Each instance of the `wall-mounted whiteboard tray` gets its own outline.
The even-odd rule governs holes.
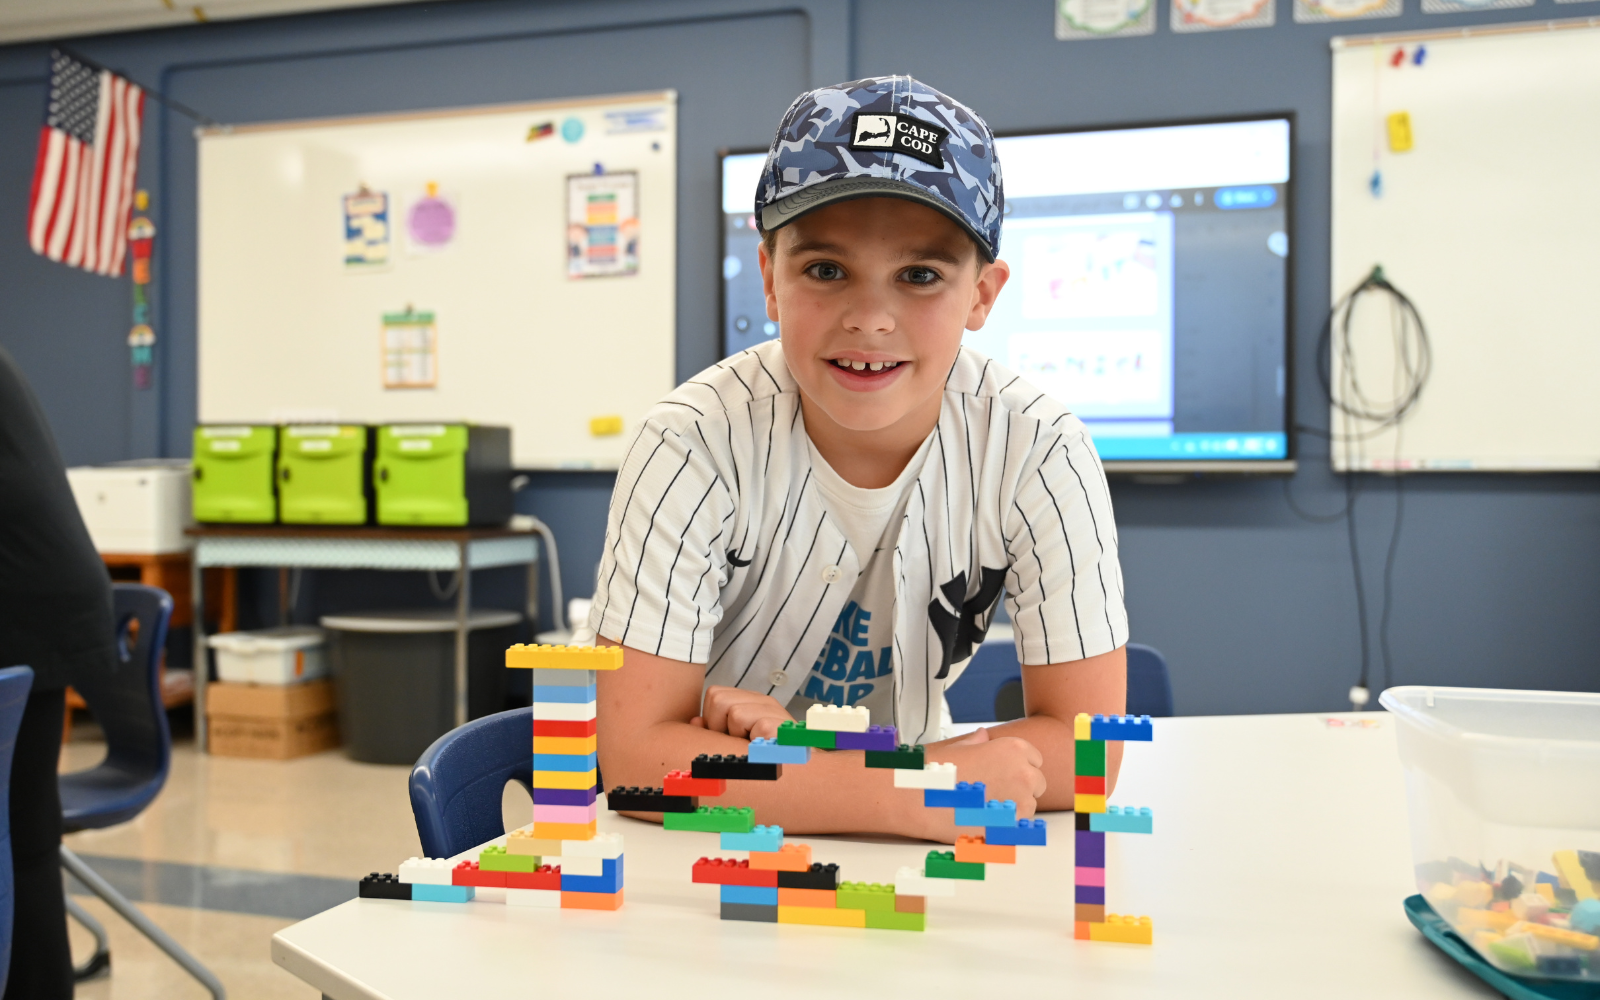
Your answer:
[[[202,422],[345,421],[471,421],[512,426],[515,464],[524,468],[615,468],[646,411],[675,384],[676,94],[664,92],[374,117],[252,125],[199,132],[199,412]],[[595,436],[590,420],[621,416],[622,434]],[[350,198],[364,190],[384,199]]]
[[[1594,292],[1600,272],[1600,198],[1594,197],[1600,148],[1600,18],[1571,21],[1489,25],[1447,31],[1333,39],[1332,294],[1336,300],[1380,263],[1387,277],[1416,303],[1433,347],[1433,373],[1413,414],[1399,429],[1332,449],[1337,470],[1468,471],[1600,470],[1600,309]],[[1371,396],[1391,386],[1393,356],[1387,307],[1374,295],[1357,314],[1358,375]],[[1390,150],[1386,121],[1395,112],[1407,113],[1413,145],[1408,152]],[[1369,189],[1374,170],[1381,175],[1381,195]],[[1332,429],[1346,429],[1336,411]]]

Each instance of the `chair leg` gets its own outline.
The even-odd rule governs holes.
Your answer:
[[[181,946],[63,844],[60,850],[62,866],[162,950],[209,991],[215,1000],[225,1000],[226,992],[220,981]]]
[[[82,965],[74,966],[74,982],[82,982],[97,978],[109,972],[111,964],[108,937],[104,928],[94,917],[69,895],[65,899],[67,914],[91,933],[95,941],[94,953]]]

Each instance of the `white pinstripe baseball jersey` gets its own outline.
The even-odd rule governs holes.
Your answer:
[[[649,413],[618,472],[589,626],[601,636],[661,656],[706,665],[706,682],[760,691],[786,705],[808,673],[855,584],[863,562],[829,513],[814,480],[796,384],[784,361],[780,341],[771,341],[723,361],[678,387]],[[895,547],[894,676],[896,721],[906,742],[940,738],[941,690],[955,680],[987,630],[1003,587],[1022,664],[1058,663],[1102,654],[1125,644],[1128,634],[1114,520],[1103,470],[1084,425],[1059,404],[985,356],[963,347],[950,373],[933,444],[913,487]]]

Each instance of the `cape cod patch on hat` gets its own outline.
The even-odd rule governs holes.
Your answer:
[[[942,148],[949,135],[949,131],[929,122],[897,114],[874,114],[858,113],[853,117],[850,149],[866,151],[890,150],[912,156],[934,167],[944,167]]]

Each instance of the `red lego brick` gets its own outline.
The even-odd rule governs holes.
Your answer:
[[[774,887],[778,886],[778,871],[770,869],[751,869],[748,860],[702,858],[693,865],[692,881],[696,883],[727,885]]]
[[[726,778],[694,778],[689,771],[673,770],[665,776],[663,784],[663,793],[668,796],[694,796],[717,797],[726,793]]]
[[[1095,776],[1077,775],[1075,779],[1075,794],[1106,795],[1106,780],[1104,776]]]
[[[533,723],[533,736],[584,737],[596,735],[596,720],[592,719],[584,721],[540,720],[535,719]]]
[[[481,871],[477,861],[461,861],[452,872],[452,884],[459,886],[490,887],[505,887],[507,883],[505,877],[506,873],[501,871]]]
[[[534,872],[506,872],[504,885],[508,888],[552,890],[557,891],[561,890],[561,870],[559,866],[544,865]]]

